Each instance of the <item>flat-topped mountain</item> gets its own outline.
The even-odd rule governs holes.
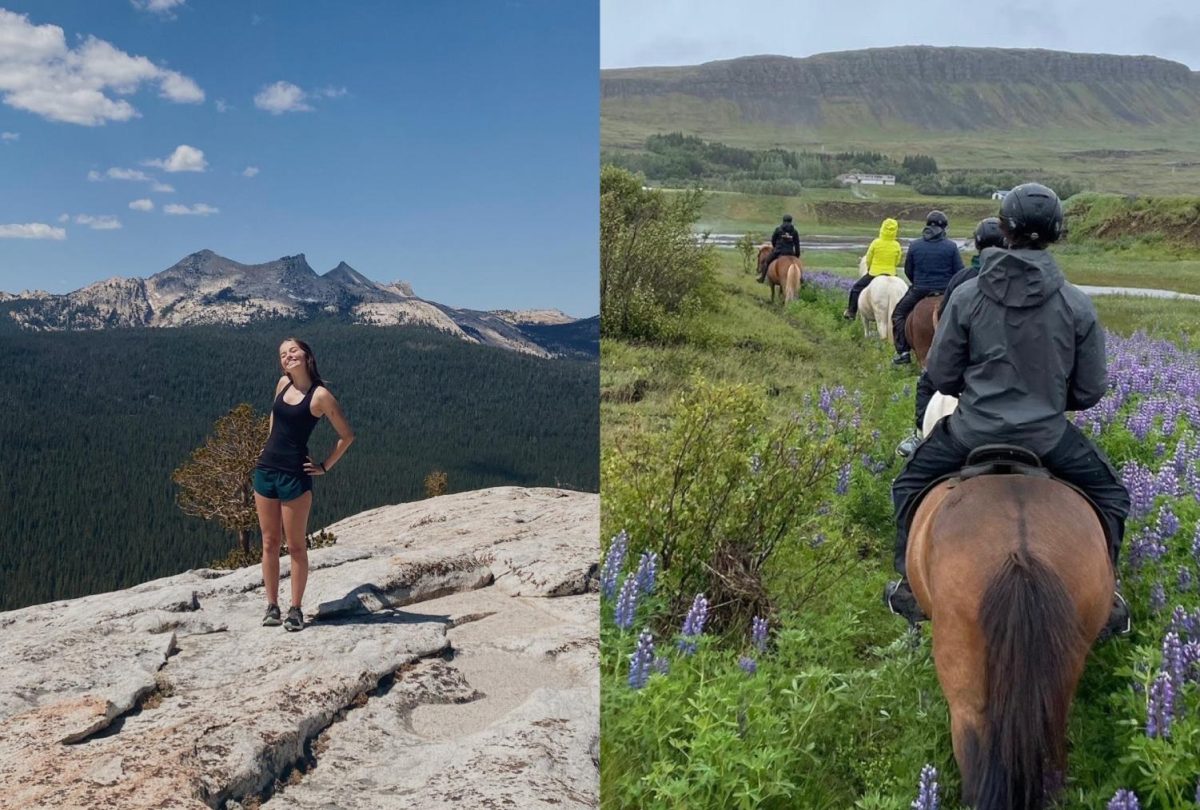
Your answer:
[[[740,124],[839,130],[904,125],[922,130],[947,131],[1074,125],[1089,127],[1194,123],[1200,121],[1200,77],[1184,65],[1155,57],[1072,53],[1035,49],[906,46],[820,54],[809,57],[753,56],[689,66],[601,70],[602,116],[606,124],[645,124],[669,108],[676,117],[686,112],[693,134],[717,133]],[[673,129],[667,121],[660,130]]]
[[[239,325],[267,318],[308,318],[324,314],[348,317],[352,322],[373,325],[425,325],[469,341],[544,356],[554,355],[521,328],[523,323],[570,323],[575,320],[560,313],[539,313],[539,318],[520,320],[507,311],[495,313],[458,309],[416,297],[407,282],[378,283],[344,262],[324,274],[317,274],[302,253],[259,264],[243,264],[206,249],[189,255],[167,269],[146,278],[109,278],[65,295],[0,293],[0,302],[9,302],[9,314],[23,329],[51,331],[141,327],[172,327],[207,324]]]

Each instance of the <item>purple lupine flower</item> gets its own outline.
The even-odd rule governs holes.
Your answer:
[[[1181,691],[1185,682],[1186,666],[1182,644],[1179,635],[1173,632],[1168,632],[1164,638],[1162,646],[1162,668],[1169,674],[1174,690],[1177,694]]]
[[[1171,618],[1168,627],[1168,631],[1182,635],[1186,633],[1186,629],[1188,625],[1188,614],[1183,606],[1177,605],[1173,610]]]
[[[1130,543],[1129,558],[1129,565],[1132,570],[1138,570],[1148,561],[1158,562],[1167,552],[1167,548],[1157,523],[1153,525],[1146,526],[1133,537]]]
[[[1154,476],[1153,471],[1143,467],[1136,461],[1131,461],[1122,466],[1121,473],[1122,480],[1130,495],[1131,505],[1129,517],[1134,520],[1147,515],[1152,510],[1156,494]]]
[[[1140,810],[1140,805],[1136,796],[1132,791],[1124,789],[1119,789],[1114,795],[1107,805],[1106,810]]]
[[[1149,738],[1156,738],[1169,739],[1171,726],[1174,719],[1174,709],[1175,693],[1170,674],[1161,670],[1151,686],[1148,700],[1146,733]]]
[[[940,804],[940,788],[937,780],[938,776],[937,770],[932,765],[928,764],[922,768],[920,776],[917,797],[910,805],[911,810],[939,810]]]
[[[1191,546],[1191,551],[1193,558],[1198,566],[1200,566],[1200,522],[1198,522]]]
[[[757,663],[753,658],[742,656],[738,663],[740,668],[748,675],[754,675],[757,670]]]
[[[1156,527],[1161,538],[1165,541],[1170,540],[1178,531],[1180,527],[1179,519],[1175,515],[1169,503],[1163,506],[1158,515],[1156,521]]]
[[[1162,581],[1156,581],[1152,587],[1149,603],[1152,611],[1156,613],[1161,612],[1166,606],[1167,602],[1167,598]]]
[[[1183,645],[1182,655],[1184,663],[1185,680],[1189,682],[1200,682],[1200,641],[1192,640]]]
[[[631,628],[634,622],[639,595],[638,581],[634,575],[626,575],[621,588],[614,614],[614,622],[621,630],[627,630]]]
[[[653,592],[656,581],[658,554],[652,551],[642,553],[635,577],[639,592],[644,595],[649,595]]]
[[[645,686],[651,673],[651,667],[654,656],[654,644],[652,634],[647,630],[643,630],[640,634],[634,651],[630,656],[630,669],[628,679],[629,686],[634,689],[639,689]]]
[[[850,483],[851,467],[851,463],[844,463],[839,471],[838,478],[835,490],[837,495],[842,496],[847,494]]]
[[[1186,592],[1191,589],[1193,582],[1193,578],[1191,570],[1186,566],[1181,566],[1178,570],[1178,578],[1177,585],[1179,591]]]
[[[750,471],[752,475],[758,475],[762,472],[763,465],[761,457],[759,454],[753,454],[750,459]]]
[[[697,594],[689,611],[685,618],[681,631],[682,637],[678,643],[679,649],[686,655],[695,654],[697,647],[697,639],[703,632],[704,625],[707,619],[708,601],[703,594]]]
[[[612,598],[616,592],[617,580],[620,570],[624,567],[628,546],[628,534],[623,530],[611,540],[603,565],[601,575],[601,588],[602,596],[606,599]]]
[[[658,656],[653,659],[652,666],[653,671],[666,676],[669,673],[670,661],[664,656]]]
[[[752,620],[752,626],[751,639],[753,644],[760,654],[765,652],[767,643],[769,627],[767,619],[756,616]]]
[[[825,534],[823,532],[819,532],[809,540],[809,544],[810,548],[815,549],[819,548],[824,545],[827,539]]]

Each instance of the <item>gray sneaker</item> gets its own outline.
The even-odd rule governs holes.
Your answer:
[[[300,608],[294,606],[289,609],[284,625],[285,630],[290,631],[300,631],[305,627],[304,618]]]
[[[914,431],[900,442],[895,451],[898,456],[906,458],[911,457],[916,448],[924,439],[919,432]]]
[[[281,623],[281,614],[280,609],[277,604],[269,604],[262,622],[262,626],[279,626]]]

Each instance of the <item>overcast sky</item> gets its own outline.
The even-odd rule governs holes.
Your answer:
[[[927,0],[917,3],[858,0],[840,3],[808,0],[601,0],[601,68],[661,65],[684,65],[757,54],[775,54],[801,57],[823,52],[903,45],[1044,48],[1077,52],[1154,55],[1200,69],[1200,13],[1194,0],[1092,0],[980,2],[973,0]]]

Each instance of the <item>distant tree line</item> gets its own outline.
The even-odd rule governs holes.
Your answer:
[[[0,472],[0,610],[129,586],[205,564],[227,553],[235,542],[229,530],[181,512],[172,475],[211,434],[217,420],[243,401],[265,415],[278,377],[277,346],[292,334],[309,341],[358,438],[335,471],[314,481],[316,496],[309,528],[316,529],[366,509],[426,497],[428,474],[441,471],[452,492],[497,485],[560,486],[598,491],[598,364],[593,360],[548,360],[467,343],[426,328],[353,326],[332,319],[306,322],[269,322],[242,328],[205,327],[27,334],[0,322]],[[319,459],[337,439],[331,427],[322,421],[309,445]]]
[[[992,169],[941,171],[935,158],[925,154],[905,155],[900,158],[873,151],[824,152],[794,151],[777,148],[756,150],[736,147],[676,132],[648,136],[641,153],[605,152],[601,161],[644,175],[650,182],[667,187],[686,187],[699,185],[709,189],[758,194],[789,195],[798,194],[806,187],[837,187],[839,175],[856,172],[894,175],[898,182],[909,184],[920,193],[935,196],[963,196],[984,197],[1022,182],[1035,181],[1051,185],[1064,199],[1086,189],[1072,178],[1033,171],[1022,173]]]
[[[650,135],[645,142],[645,151],[640,153],[604,153],[602,161],[642,174],[654,182],[669,186],[701,184],[708,188],[757,193],[792,194],[806,186],[831,187],[838,185],[837,176],[852,171],[892,174],[904,183],[909,176],[938,171],[935,159],[924,155],[910,155],[898,160],[879,152],[868,151],[831,153],[787,150],[778,148],[755,150],[736,147],[680,133]]]

